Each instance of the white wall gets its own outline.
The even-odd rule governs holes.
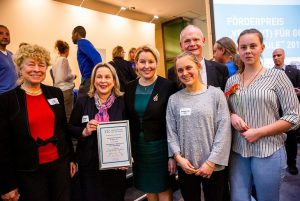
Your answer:
[[[37,44],[47,48],[51,53],[51,57],[55,57],[54,44],[57,39],[61,39],[67,41],[70,46],[70,52],[69,59],[73,72],[79,76],[76,81],[77,88],[80,78],[80,74],[77,63],[76,55],[77,47],[72,43],[71,36],[72,31],[75,26],[80,25],[84,26],[87,32],[87,39],[91,41],[97,49],[106,49],[106,61],[110,61],[112,49],[118,45],[122,45],[127,53],[131,47],[137,47],[141,45],[148,44],[155,46],[155,25],[151,23],[147,23],[128,19],[108,14],[98,12],[83,8],[49,0],[0,0],[0,23],[8,27],[11,35],[11,44],[6,48],[14,52],[18,49],[18,45],[22,42]],[[50,85],[52,82],[48,73],[45,83]]]
[[[207,23],[208,22],[204,21],[198,19],[194,19],[192,22],[192,24],[200,28],[202,32],[206,39],[205,44],[203,48],[203,52],[204,58],[209,59],[213,58],[212,57],[211,41],[209,36],[208,33],[207,27]]]

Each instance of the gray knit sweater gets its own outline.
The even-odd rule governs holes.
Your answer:
[[[207,160],[221,166],[227,166],[228,162],[231,145],[231,129],[230,116],[225,96],[221,90],[210,85],[206,91],[192,94],[188,92],[184,89],[172,95],[169,99],[166,118],[167,122],[167,131],[169,151],[170,156],[180,152],[182,156],[190,161],[193,166],[197,169]]]

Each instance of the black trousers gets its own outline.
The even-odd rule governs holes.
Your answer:
[[[287,138],[285,144],[286,153],[287,157],[287,165],[290,166],[296,165],[297,149],[297,133],[299,132],[299,128],[298,130],[294,130],[287,132]]]
[[[287,165],[290,166],[294,166],[296,165],[297,149],[297,133],[299,132],[299,128],[298,130],[294,130],[287,132],[287,139],[285,145],[286,150],[287,154]]]
[[[224,197],[224,190],[226,179],[226,174],[225,170],[213,172],[213,173],[209,179],[201,177],[202,176],[197,176],[193,174],[190,175],[185,173],[179,166],[178,168],[179,184],[181,192],[182,195],[185,201],[201,201],[201,185],[202,183],[205,201],[222,201]]]
[[[70,167],[69,163],[67,159],[59,159],[55,161],[50,163],[40,165],[37,171],[31,172],[18,172],[18,180],[20,196],[20,201],[70,201]]]
[[[90,84],[90,80],[91,82],[90,78],[85,79],[82,83],[81,83],[79,87],[78,94],[77,98],[83,96],[87,95],[87,94],[89,90]]]
[[[124,199],[126,188],[126,171],[122,170],[102,170],[100,171],[96,169],[84,169],[79,166],[79,172],[81,191],[83,195],[83,200],[86,201],[123,201]]]

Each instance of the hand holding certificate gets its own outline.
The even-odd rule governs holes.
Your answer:
[[[131,152],[130,141],[129,128],[129,124],[128,119],[124,121],[120,121],[104,122],[99,124],[97,128],[98,149],[100,170],[104,169],[119,168],[117,167],[131,166],[132,161],[131,160]]]

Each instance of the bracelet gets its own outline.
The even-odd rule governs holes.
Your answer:
[[[212,169],[213,169],[215,168],[206,161],[204,162]]]

